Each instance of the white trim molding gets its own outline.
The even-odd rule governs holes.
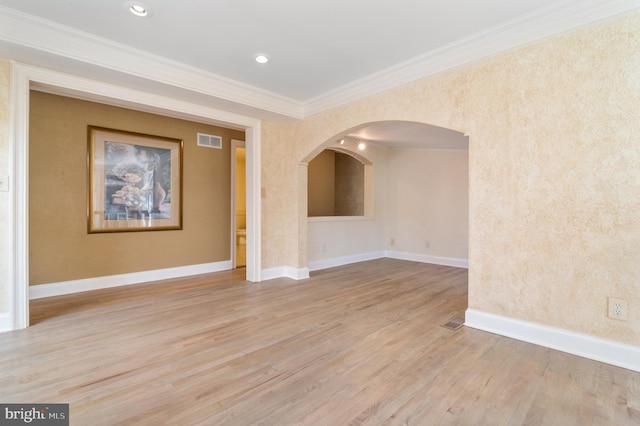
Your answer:
[[[469,64],[502,52],[533,43],[542,39],[638,9],[640,5],[637,0],[565,0],[537,10],[531,13],[431,51],[331,90],[305,102],[303,116],[307,117],[352,102],[458,67]]]
[[[468,259],[455,258],[432,256],[421,254],[410,253],[394,251],[373,251],[375,252],[363,253],[327,259],[322,259],[309,262],[309,271],[315,271],[365,261],[373,260],[383,258],[390,258],[425,263],[462,268],[468,269]]]
[[[633,371],[640,372],[640,347],[626,344],[577,332],[502,316],[470,308],[466,310],[465,321],[465,326],[501,335],[545,347],[628,369]]]
[[[309,262],[309,270],[312,271],[320,270],[354,263],[387,257],[384,251],[377,251],[375,252],[365,253],[334,258],[318,260]]]
[[[390,258],[425,263],[455,267],[469,269],[469,264],[468,259],[460,258],[455,258],[435,256],[428,255],[394,251],[387,251],[385,256]]]
[[[6,7],[0,6],[0,40],[59,57],[83,62],[107,70],[115,71],[127,75],[142,78],[148,81],[204,95],[216,99],[232,102],[262,111],[267,111],[288,117],[302,118],[302,107],[296,101],[269,91],[218,75],[104,38]],[[66,65],[72,67],[72,62]]]
[[[118,78],[124,86],[132,78],[140,78],[158,85],[157,89],[171,87],[176,90],[201,96],[204,104],[230,107],[243,114],[263,117],[272,115],[274,120],[298,120],[414,81],[573,29],[638,9],[638,0],[562,0],[526,15],[433,50],[393,66],[306,100],[300,101],[181,63],[6,7],[0,6],[0,41],[22,48],[23,54],[33,61],[45,61],[51,54],[71,72],[80,75],[87,67],[77,66],[82,63],[95,67],[102,74],[110,71],[110,78]],[[38,59],[38,54],[47,56]]]
[[[8,313],[0,313],[0,332],[10,331],[13,330],[12,319],[10,314]]]
[[[296,268],[287,266],[278,267],[270,268],[262,270],[261,277],[263,281],[275,279],[280,278],[289,278],[295,280],[301,280],[309,278],[309,268]]]
[[[53,283],[29,286],[29,296],[30,300],[76,293],[101,289],[138,284],[156,282],[169,279],[189,276],[223,271],[231,269],[231,261],[215,262],[211,263],[178,267],[124,274],[92,278]]]

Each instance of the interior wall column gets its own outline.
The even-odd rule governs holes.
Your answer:
[[[298,192],[297,196],[298,204],[298,236],[297,241],[298,245],[297,254],[297,265],[298,269],[308,269],[308,214],[308,193],[308,164],[299,163],[297,172],[298,176],[297,180],[298,184]]]

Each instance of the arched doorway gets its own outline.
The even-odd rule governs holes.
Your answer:
[[[372,202],[371,213],[360,217],[308,217],[307,244],[309,271],[382,257],[388,257],[460,267],[468,267],[468,137],[459,132],[422,123],[397,121],[369,123],[351,128],[329,139],[307,157],[307,161],[323,149],[330,148],[349,146],[371,164],[370,186]],[[363,150],[358,147],[362,141],[365,145]]]

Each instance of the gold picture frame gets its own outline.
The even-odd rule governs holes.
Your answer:
[[[88,152],[87,159],[88,181],[88,204],[87,211],[88,233],[170,230],[182,230],[182,190],[183,140],[88,125]]]

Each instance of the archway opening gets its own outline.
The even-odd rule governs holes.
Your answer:
[[[381,257],[390,257],[460,267],[468,267],[468,137],[459,132],[422,123],[394,121],[367,123],[344,131],[319,146],[306,159],[312,158],[327,149],[339,148],[344,139],[355,141],[356,153],[367,160],[371,168],[371,214],[360,216],[308,217],[307,247],[308,265],[310,271]],[[367,146],[363,151],[356,147],[362,142]]]

